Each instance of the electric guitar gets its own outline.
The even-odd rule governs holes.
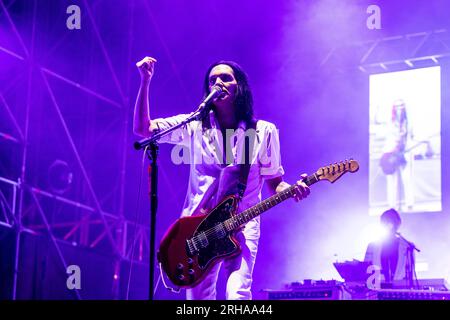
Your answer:
[[[239,197],[231,195],[227,197],[207,214],[180,218],[171,225],[161,241],[157,256],[162,269],[173,284],[181,288],[190,288],[196,286],[208,272],[211,267],[221,259],[239,254],[241,250],[240,246],[234,235],[236,231],[252,219],[287,199],[295,195],[295,184],[290,187],[264,200],[258,204],[235,215]],[[320,168],[313,174],[304,179],[305,184],[309,186],[321,180],[327,180],[332,183],[347,172],[357,172],[360,165],[354,160],[347,160],[342,162]]]
[[[431,157],[433,155],[433,151],[430,143],[430,139],[440,134],[434,134],[430,136],[425,140],[419,141],[412,146],[402,151],[393,151],[387,152],[382,155],[380,159],[380,165],[385,175],[389,175],[394,174],[400,167],[405,165],[408,162],[405,158],[405,154],[424,144],[428,145],[427,146],[427,154],[426,152],[427,157]]]

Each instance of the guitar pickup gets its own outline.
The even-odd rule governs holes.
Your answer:
[[[187,239],[186,242],[187,252],[188,252],[190,256],[192,256],[198,253],[201,247],[202,248],[206,248],[209,244],[209,242],[205,233],[206,232],[202,232],[189,239]]]
[[[189,256],[193,256],[197,254],[198,252],[198,250],[194,243],[193,239],[187,239],[186,242],[186,248],[188,255]]]
[[[195,238],[194,236],[194,240],[196,238],[198,239],[200,243],[200,247],[202,248],[206,248],[208,246],[209,242],[205,233],[206,232],[203,232],[199,233]]]

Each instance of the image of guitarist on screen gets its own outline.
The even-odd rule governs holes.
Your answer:
[[[386,190],[387,192],[388,206],[396,209],[400,211],[411,211],[413,208],[414,200],[412,180],[413,159],[414,159],[412,152],[408,148],[413,138],[411,125],[409,121],[405,102],[401,98],[394,101],[392,108],[391,122],[387,127],[386,142],[382,152],[384,152],[380,160],[380,165],[383,171],[386,175],[387,186]]]
[[[221,93],[213,101],[201,121],[195,120],[163,137],[160,142],[182,145],[190,151],[190,176],[182,216],[187,217],[204,214],[221,203],[225,197],[235,194],[242,194],[238,207],[239,213],[261,201],[261,189],[266,182],[272,194],[279,193],[292,186],[283,181],[284,172],[281,162],[279,136],[275,125],[267,121],[255,119],[253,113],[253,99],[246,73],[237,63],[230,61],[220,61],[211,65],[206,72],[203,85],[204,99],[214,90]],[[235,235],[241,249],[238,255],[226,258],[220,262],[213,265],[206,275],[193,287],[186,286],[186,298],[191,300],[216,299],[216,284],[220,268],[224,268],[226,275],[226,300],[249,300],[253,297],[251,291],[253,270],[257,253],[260,234],[260,221],[258,215],[247,222]],[[147,137],[158,131],[180,123],[191,114],[181,114],[166,118],[150,119],[148,91],[154,71],[156,60],[150,57],[146,57],[136,64],[141,76],[141,82],[135,106],[133,126],[134,133],[140,136]],[[295,183],[293,198],[298,201],[308,196],[310,190],[303,180],[307,175],[302,175],[300,180]],[[186,244],[190,251],[200,250],[208,239],[199,237]],[[178,275],[182,287],[184,279],[202,270],[191,268],[188,273]],[[248,132],[253,133],[253,139],[247,139]],[[225,231],[212,228],[214,232],[219,233]],[[180,265],[180,270],[185,263],[189,269],[189,261]],[[223,248],[212,248],[220,253]],[[175,227],[170,232],[177,232]],[[240,159],[246,159],[243,163]]]

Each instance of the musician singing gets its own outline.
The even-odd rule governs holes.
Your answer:
[[[213,101],[211,110],[206,113],[202,121],[194,121],[164,137],[159,141],[183,146],[190,154],[190,175],[186,197],[182,215],[187,216],[202,214],[213,208],[226,196],[238,192],[238,185],[244,141],[249,129],[255,135],[249,153],[250,164],[245,191],[239,206],[239,212],[261,201],[261,191],[263,184],[267,182],[272,193],[279,192],[291,186],[283,180],[284,171],[281,163],[279,137],[276,126],[270,122],[254,119],[252,94],[248,82],[247,76],[239,65],[231,61],[221,61],[211,65],[206,72],[203,85],[206,98],[214,86],[220,86],[222,93]],[[242,249],[240,254],[215,265],[203,280],[193,288],[187,289],[187,299],[216,299],[216,283],[220,267],[224,266],[226,273],[226,299],[251,299],[252,274],[255,262],[260,234],[260,223],[259,216],[249,221],[236,235]],[[148,90],[154,71],[156,60],[148,56],[136,63],[142,77],[134,113],[134,134],[146,137],[157,131],[179,123],[188,117],[188,113],[165,118],[151,119],[148,98]],[[311,190],[300,179],[297,183],[295,199],[297,201],[307,196]]]

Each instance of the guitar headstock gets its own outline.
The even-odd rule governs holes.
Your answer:
[[[332,183],[333,183],[344,174],[347,172],[353,173],[359,170],[359,165],[357,161],[350,159],[352,160],[347,160],[319,168],[316,173],[317,180],[327,180]]]

